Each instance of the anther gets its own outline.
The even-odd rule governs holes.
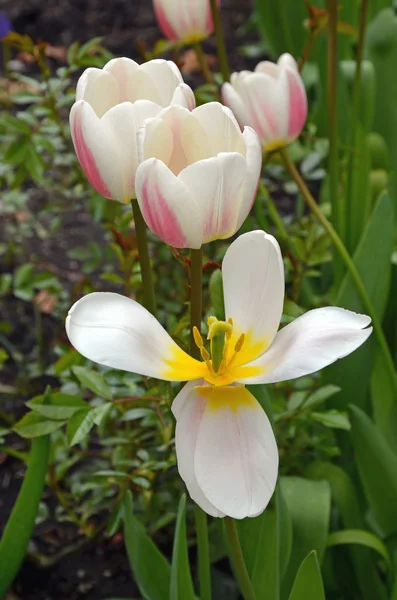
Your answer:
[[[243,332],[238,339],[235,345],[234,349],[236,353],[241,351],[242,348],[245,340],[245,335]]]
[[[205,362],[208,362],[210,359],[210,355],[208,351],[202,346],[200,349],[201,356]]]
[[[204,344],[203,339],[197,327],[195,325],[193,328],[193,335],[196,346],[201,350],[203,348]]]
[[[210,316],[209,318],[208,316],[207,322],[208,328],[210,328],[212,324],[218,321],[218,319],[214,316]]]

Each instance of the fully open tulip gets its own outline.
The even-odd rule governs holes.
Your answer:
[[[190,112],[185,108],[177,106],[166,108],[153,119],[148,119],[138,134],[138,155],[141,162],[136,173],[136,196],[146,223],[163,241],[172,246],[180,248],[198,248],[204,243],[217,239],[228,238],[238,230],[249,213],[256,194],[262,159],[260,142],[254,131],[247,126],[242,133],[231,111],[218,103],[212,102],[199,107]]]
[[[261,140],[263,146],[266,151],[272,151],[292,142],[300,133],[305,123],[307,115],[307,102],[305,89],[297,68],[297,64],[291,55],[283,54],[276,64],[267,61],[261,62],[257,65],[254,72],[244,71],[231,74],[231,83],[224,83],[222,87],[222,98],[224,103],[232,109],[241,126],[249,125],[254,128]]]
[[[192,110],[195,106],[194,93],[183,81],[178,68],[172,61],[160,60],[153,60],[141,65],[128,58],[116,58],[107,63],[103,69],[88,68],[79,79],[76,92],[76,101],[71,110],[70,117],[71,132],[78,159],[89,181],[98,192],[105,197],[127,203],[135,194],[135,175],[138,163],[136,138],[138,130],[147,118],[155,116],[166,106],[177,104]]]
[[[158,24],[164,35],[171,41],[181,41],[187,43],[197,42],[209,36],[213,31],[213,22],[210,4],[210,0],[154,0],[154,8]]]
[[[311,310],[277,332],[283,308],[284,286],[283,262],[276,239],[260,230],[241,235],[227,250],[222,267],[227,322],[222,322],[210,316],[209,323],[210,353],[196,329],[195,339],[204,361],[195,360],[179,348],[154,317],[135,301],[115,293],[94,293],[84,297],[71,308],[66,323],[67,334],[74,347],[87,358],[107,366],[169,381],[188,381],[173,402],[172,409],[176,418],[176,448],[179,471],[192,498],[209,514],[220,517],[227,515],[235,518],[254,517],[264,510],[274,491],[278,468],[278,454],[275,439],[266,414],[244,384],[274,383],[310,374],[351,353],[367,339],[371,332],[369,317],[338,308],[330,307]]]

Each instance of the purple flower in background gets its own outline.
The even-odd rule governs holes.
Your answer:
[[[6,12],[4,10],[0,10],[0,39],[6,36],[13,29],[12,26],[11,22],[8,17]]]

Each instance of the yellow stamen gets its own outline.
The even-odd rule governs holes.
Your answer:
[[[232,332],[232,326],[230,323],[222,321],[217,321],[210,324],[207,339],[211,340],[218,335],[230,333]]]
[[[197,327],[195,325],[193,328],[193,335],[196,346],[201,350],[203,348],[204,344],[203,339]]]
[[[211,358],[209,353],[203,346],[200,348],[200,352],[202,357],[205,362],[210,361],[210,357]]]
[[[245,339],[245,335],[243,332],[238,339],[235,345],[234,349],[236,353],[240,352],[243,346]]]

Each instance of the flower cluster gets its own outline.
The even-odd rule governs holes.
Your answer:
[[[176,419],[176,447],[179,471],[192,498],[211,516],[254,517],[265,509],[274,491],[278,469],[278,451],[272,428],[264,411],[245,385],[273,383],[311,374],[356,350],[372,332],[369,317],[334,307],[313,309],[278,331],[283,308],[284,292],[284,267],[278,241],[261,230],[238,236],[227,250],[222,266],[226,321],[208,318],[208,338],[204,341],[197,329],[192,332],[202,360],[187,355],[169,336],[154,316],[132,299],[113,293],[94,293],[82,298],[71,308],[66,323],[67,334],[74,347],[87,358],[107,366],[165,380],[187,382],[173,402],[172,409]],[[88,69],[79,80],[70,119],[76,154],[90,182],[103,196],[123,202],[136,198],[146,223],[162,240],[173,247],[199,249],[204,243],[232,236],[243,224],[255,199],[262,161],[262,150],[273,151],[293,141],[303,129],[307,111],[306,94],[293,57],[284,54],[277,63],[261,62],[253,72],[233,73],[231,83],[223,84],[222,95],[226,107],[214,101],[196,108],[192,90],[185,84],[175,63],[157,59],[140,66],[128,58],[113,59],[102,69]],[[161,28],[170,39],[182,39],[182,33],[198,39],[210,33],[209,2],[174,2],[174,9],[168,13],[163,2],[154,0]]]

